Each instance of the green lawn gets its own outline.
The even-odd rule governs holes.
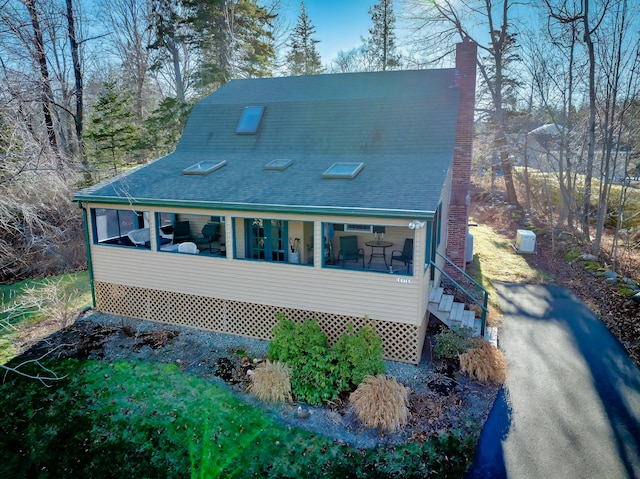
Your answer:
[[[498,318],[501,313],[498,296],[493,285],[493,281],[508,282],[516,282],[544,281],[548,279],[544,273],[530,266],[524,256],[516,253],[510,245],[513,241],[497,233],[488,226],[480,224],[476,227],[469,228],[474,238],[474,252],[473,261],[468,267],[467,272],[489,292],[489,300],[491,323],[497,326],[499,322]]]
[[[0,364],[5,363],[16,355],[11,341],[17,330],[37,323],[48,317],[38,313],[34,307],[27,305],[23,307],[14,308],[38,295],[37,291],[43,291],[48,287],[52,287],[59,293],[58,297],[64,300],[51,305],[51,301],[46,301],[47,312],[57,312],[73,315],[82,309],[91,305],[90,281],[88,272],[61,275],[56,277],[30,280],[23,281],[9,285],[0,285],[0,303],[2,307],[0,314]],[[28,290],[35,290],[35,294],[29,294]]]
[[[314,477],[460,477],[472,460],[479,431],[472,424],[426,443],[411,443],[399,446],[381,446],[372,450],[358,450],[312,433],[279,425],[260,409],[239,401],[227,387],[180,371],[177,365],[127,361],[109,363],[97,361],[51,360],[45,364],[61,378],[44,386],[41,382],[8,372],[0,388],[0,471],[0,477],[27,478],[90,477],[94,479],[120,477],[204,478],[257,477],[297,478]],[[53,281],[58,282],[57,290],[69,297],[68,307],[77,310],[91,303],[88,273],[78,273],[47,280],[33,280],[0,287],[5,321],[7,308],[22,301],[29,288],[45,288]],[[0,364],[17,365],[11,339],[14,331],[6,327],[0,331]],[[8,321],[18,329],[46,319],[27,309]],[[38,374],[43,370],[30,363],[23,371]]]
[[[79,361],[65,360],[46,364],[65,378],[45,388],[40,382],[12,375],[0,387],[0,409],[5,412],[0,417],[0,477],[27,478],[90,477],[94,479],[120,477],[204,478],[259,477],[295,478],[316,477],[453,477],[461,477],[473,457],[478,432],[458,431],[423,444],[416,443],[365,450],[358,450],[305,431],[278,425],[259,409],[241,402],[225,387],[182,372],[176,365],[159,363]]]

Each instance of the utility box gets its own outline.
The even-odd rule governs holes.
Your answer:
[[[473,245],[474,239],[472,233],[468,233],[467,236],[465,259],[466,263],[469,263],[473,261],[473,251],[474,243]]]
[[[521,253],[533,253],[535,250],[536,236],[534,232],[527,230],[522,230],[517,230],[516,243],[516,250]]]

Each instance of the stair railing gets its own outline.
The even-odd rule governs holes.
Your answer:
[[[445,256],[436,250],[436,255],[440,257],[448,264],[461,274],[462,280],[467,283],[467,288],[463,287],[459,282],[454,279],[433,261],[431,261],[431,266],[438,270],[446,279],[448,284],[454,287],[461,292],[474,303],[480,307],[482,312],[481,317],[481,337],[484,337],[486,322],[486,317],[488,310],[488,300],[489,292],[484,289],[481,285],[465,272],[461,269]],[[477,293],[477,297],[473,294],[467,289],[474,289]],[[442,278],[440,283],[443,283]]]

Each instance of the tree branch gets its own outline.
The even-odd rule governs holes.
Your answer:
[[[60,344],[40,357],[39,358],[27,360],[14,367],[10,367],[6,365],[0,365],[0,367],[6,370],[3,379],[3,384],[6,380],[6,375],[11,372],[30,379],[38,379],[45,387],[51,387],[46,381],[55,381],[62,380],[68,376],[60,376],[50,369],[41,364],[40,361],[53,352],[62,347],[71,346],[71,344]],[[20,370],[24,365],[35,364],[48,374],[43,376],[39,374],[35,375],[26,373]]]

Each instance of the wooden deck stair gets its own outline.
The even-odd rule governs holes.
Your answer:
[[[442,287],[432,287],[430,292],[429,305],[429,311],[446,325],[453,329],[459,329],[463,328],[471,330],[474,337],[479,337],[481,333],[481,319],[475,317],[475,312],[464,308],[466,304],[455,301],[453,295],[445,294]],[[497,335],[493,328],[485,328],[485,338],[493,342],[497,340]]]

